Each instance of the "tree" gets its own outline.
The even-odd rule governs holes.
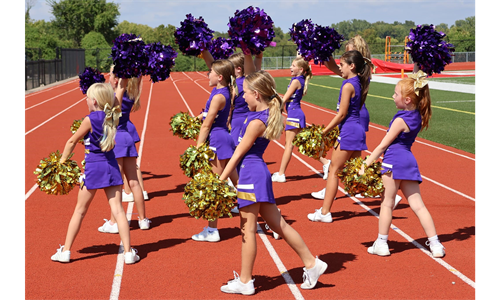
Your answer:
[[[120,14],[118,10],[120,5],[113,3],[107,3],[106,0],[61,0],[58,2],[55,0],[46,0],[51,8],[51,12],[55,18],[53,22],[55,26],[59,29],[59,34],[64,38],[74,40],[78,46],[83,38],[87,33],[93,31],[101,33],[105,38],[108,43],[112,41],[116,34],[113,29],[117,24],[117,19]]]
[[[107,72],[111,66],[112,62],[111,58],[109,57],[111,53],[111,47],[106,41],[103,35],[94,31],[92,31],[83,37],[81,44],[81,47],[85,49],[85,55],[86,65],[97,69],[102,72]]]

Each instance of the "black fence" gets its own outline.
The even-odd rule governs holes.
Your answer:
[[[86,65],[85,62],[85,49],[72,49],[56,48],[56,58],[52,60],[39,59],[41,56],[41,51],[36,51],[36,49],[26,49],[25,54],[25,90],[28,90],[70,78],[76,76],[83,71]]]

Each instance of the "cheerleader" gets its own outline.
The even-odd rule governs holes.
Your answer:
[[[244,83],[244,97],[250,109],[239,136],[239,144],[220,177],[221,181],[227,179],[234,170],[238,168],[239,180],[237,185],[242,237],[242,252],[241,277],[234,271],[235,279],[228,282],[228,284],[221,287],[221,292],[248,295],[254,294],[255,290],[252,275],[253,266],[256,258],[257,243],[256,238],[258,215],[262,217],[272,230],[282,236],[297,254],[305,265],[304,269],[302,289],[311,289],[315,287],[319,278],[326,270],[328,265],[317,257],[313,256],[301,237],[282,217],[276,205],[272,187],[271,175],[263,158],[264,152],[271,140],[278,139],[283,130],[283,124],[281,112],[282,100],[276,91],[276,86],[274,80],[269,73],[261,70],[246,76]]]
[[[393,98],[396,106],[399,110],[391,121],[386,135],[365,162],[360,171],[360,175],[364,174],[364,170],[384,154],[382,165],[382,178],[384,186],[384,190],[380,212],[378,228],[379,232],[377,240],[368,249],[368,253],[383,256],[391,255],[387,242],[397,190],[401,189],[411,208],[418,218],[428,238],[427,244],[430,248],[433,257],[440,258],[445,256],[444,246],[439,241],[432,217],[423,202],[419,187],[422,180],[416,159],[411,151],[411,147],[420,131],[428,128],[431,115],[431,99],[426,75],[422,70],[414,74],[408,75],[408,77],[399,81],[395,88]]]
[[[285,135],[285,147],[279,171],[274,173],[272,176],[272,181],[277,182],[286,182],[285,172],[291,158],[293,149],[293,140],[300,131],[301,129],[306,127],[306,122],[305,115],[301,108],[301,99],[307,92],[308,81],[312,78],[312,72],[308,62],[301,57],[297,57],[292,63],[290,68],[292,77],[283,99],[286,104],[286,111],[288,115],[286,120]]]
[[[85,150],[85,171],[81,179],[77,203],[69,224],[65,242],[51,258],[52,261],[69,262],[71,254],[70,250],[79,231],[84,217],[98,189],[103,189],[108,199],[112,213],[117,221],[118,232],[124,248],[124,260],[126,264],[132,264],[140,260],[135,249],[131,248],[129,226],[121,201],[121,187],[123,182],[119,167],[113,151],[117,127],[121,113],[120,106],[114,106],[115,100],[114,91],[110,84],[100,83],[94,83],[87,91],[87,103],[90,113],[84,119],[78,129],[67,142],[59,163],[64,163],[80,139],[84,138]],[[119,100],[124,94],[117,94]]]

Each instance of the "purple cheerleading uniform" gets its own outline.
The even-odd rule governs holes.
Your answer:
[[[360,108],[362,91],[360,81],[358,75],[349,79],[344,80],[342,84],[337,105],[337,112],[339,111],[342,94],[342,88],[347,83],[351,83],[355,90],[355,96],[351,98],[347,114],[338,126],[339,128],[339,136],[337,140],[339,142],[341,150],[356,151],[367,150],[365,128],[363,128],[361,119],[360,118]]]
[[[263,154],[268,145],[271,140],[262,137],[258,137],[252,146],[244,156],[238,165],[237,170],[239,177],[237,188],[238,207],[241,208],[259,202],[275,203],[275,200],[272,185],[271,175],[267,166],[263,159]],[[248,112],[247,117],[243,125],[239,138],[240,141],[245,134],[248,124],[253,120],[261,120],[267,127],[267,121],[269,117],[269,109],[257,112]]]
[[[136,128],[134,124],[129,120],[127,123],[127,130],[130,134],[131,135],[134,142],[135,143],[139,142],[140,141],[140,137],[139,136]]]
[[[82,186],[84,186],[89,190],[104,188],[123,184],[122,177],[113,150],[106,152],[102,152],[99,144],[103,136],[103,122],[106,114],[102,111],[95,111],[86,116],[90,119],[91,125],[91,130],[84,136],[85,154],[85,167]]]
[[[129,99],[126,91],[123,96],[121,108],[122,112],[117,129],[114,152],[116,158],[129,157],[138,157],[138,155],[133,137],[128,130],[128,124],[131,110],[134,104],[134,100]]]
[[[382,164],[382,174],[391,171],[395,180],[410,180],[422,182],[421,176],[416,159],[411,151],[411,147],[420,131],[422,119],[419,111],[417,110],[406,111],[402,110],[397,112],[393,118],[389,126],[389,129],[396,118],[402,118],[411,131],[407,132],[401,132],[398,136],[385,151]]]
[[[231,97],[228,86],[218,89],[214,87],[208,100],[204,111],[202,120],[205,120],[207,114],[214,96],[220,94],[225,97],[226,101],[224,108],[220,110],[215,118],[210,130],[209,136],[208,137],[209,147],[217,156],[219,160],[229,159],[233,154],[235,147],[234,141],[232,139],[227,126],[227,122],[230,110],[231,102]]]
[[[305,84],[305,77],[301,75],[296,77],[292,77],[288,87],[288,89],[294,79],[300,81],[301,88],[296,90],[292,96],[290,97],[291,101],[286,103],[286,108],[287,114],[286,125],[285,130],[289,130],[302,128],[306,128],[306,121],[304,112],[302,111],[300,103],[303,96],[303,92]]]
[[[360,118],[361,124],[365,131],[366,132],[370,131],[369,130],[369,128],[370,118],[369,113],[364,103],[360,111]]]
[[[241,77],[236,78],[236,82],[238,90],[238,94],[234,101],[234,108],[232,117],[231,122],[231,130],[230,134],[236,147],[239,144],[238,139],[240,132],[249,110],[248,106],[243,97],[244,92],[243,91],[243,84],[245,77],[241,75]]]

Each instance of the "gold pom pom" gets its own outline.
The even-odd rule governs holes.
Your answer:
[[[70,129],[73,134],[78,130],[81,124],[84,119],[83,117],[82,119],[78,120],[74,120],[74,121],[71,126]],[[84,142],[83,138],[78,141],[83,144]]]
[[[209,172],[213,169],[210,164],[210,159],[213,159],[215,157],[215,153],[210,149],[207,143],[205,143],[198,148],[195,146],[190,146],[180,157],[180,166],[186,176],[193,177],[197,173],[201,171],[205,171]]]
[[[343,169],[338,172],[338,176],[344,185],[345,191],[351,195],[360,194],[367,197],[375,197],[381,195],[384,190],[381,174],[381,162],[375,162],[367,168],[365,166],[365,171],[363,175],[359,175],[359,171],[364,162],[364,160],[360,157],[350,159],[346,162]]]
[[[196,140],[199,134],[202,122],[201,120],[196,117],[192,117],[187,113],[181,112],[171,117],[170,121],[171,131],[173,131],[173,134],[183,139],[191,139]]]
[[[37,176],[37,183],[41,191],[53,195],[63,195],[68,193],[79,183],[80,169],[75,161],[69,159],[73,154],[69,156],[65,163],[60,164],[61,155],[58,150],[50,154],[48,158],[43,158],[34,172]]]
[[[326,157],[327,153],[332,147],[338,136],[338,127],[324,135],[322,133],[325,127],[322,125],[317,125],[313,124],[305,128],[298,133],[295,137],[292,143],[298,147],[298,151],[303,154],[314,159],[318,160],[322,157]]]
[[[213,221],[225,215],[232,217],[231,211],[237,198],[237,194],[233,187],[230,186],[227,181],[221,181],[218,175],[212,172],[213,171],[207,172],[202,171],[193,176],[193,177],[186,185],[184,189],[183,199],[189,209],[190,215],[197,219],[202,218],[209,221]]]

